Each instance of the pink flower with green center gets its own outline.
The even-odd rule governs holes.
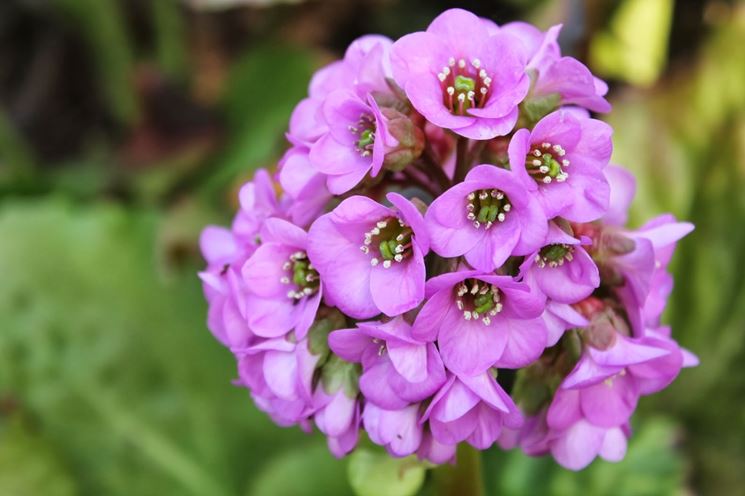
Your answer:
[[[525,188],[537,197],[549,219],[559,216],[571,221],[586,222],[600,218],[608,210],[610,187],[602,171],[609,162],[612,149],[611,140],[612,128],[601,121],[588,118],[579,118],[567,111],[559,110],[548,115],[539,121],[531,131],[524,129],[517,131],[510,142],[509,151],[510,167]]]
[[[393,208],[386,207],[366,197],[354,196],[343,201],[331,212],[317,219],[310,228],[308,242],[308,253],[313,264],[324,282],[324,296],[328,304],[336,306],[346,314],[358,319],[369,318],[382,312],[389,316],[399,315],[417,306],[423,300],[425,275],[424,256],[429,251],[429,240],[424,221],[415,205],[397,193],[389,193],[386,198],[393,204]]]
[[[487,275],[476,271],[463,270],[434,277],[427,282],[427,301],[416,318],[411,332],[414,338],[426,341],[437,340],[441,356],[447,368],[455,373],[470,376],[482,373],[494,366],[513,368],[521,367],[536,359],[544,349],[547,341],[547,330],[543,321],[539,317],[544,309],[542,296],[531,292],[527,286],[506,276]]]
[[[512,255],[528,255],[542,246],[548,230],[546,217],[539,203],[522,185],[514,173],[489,165],[479,165],[472,169],[466,176],[464,181],[452,187],[432,202],[425,216],[430,234],[433,252],[445,257],[464,256],[470,265],[488,273],[499,267]]]
[[[517,39],[500,31],[492,32],[484,21],[471,13],[460,9],[450,9],[434,19],[426,31],[406,35],[393,44],[391,58],[394,77],[418,112],[434,124],[468,138],[483,140],[510,133],[517,120],[519,104],[528,92],[529,79],[525,72],[525,61]]]

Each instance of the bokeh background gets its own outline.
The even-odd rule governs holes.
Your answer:
[[[339,495],[352,493],[347,474],[351,462],[332,459],[321,437],[275,426],[253,407],[246,392],[230,385],[235,373],[232,357],[214,341],[205,326],[206,308],[196,274],[202,263],[197,248],[198,231],[207,223],[228,223],[236,205],[236,191],[256,167],[273,165],[286,145],[283,135],[292,106],[305,94],[311,71],[340,55],[347,44],[362,33],[377,32],[394,37],[423,28],[440,11],[456,4],[501,22],[525,18],[544,28],[563,22],[562,46],[611,83],[612,113],[604,117],[615,126],[615,160],[636,172],[640,187],[632,215],[634,223],[668,210],[695,223],[698,229],[681,243],[673,263],[677,283],[666,319],[681,343],[700,355],[702,366],[684,372],[669,390],[641,401],[628,454],[621,464],[598,461],[581,473],[564,472],[553,461],[491,450],[482,458],[489,495],[592,495],[743,494],[745,470],[745,5],[734,1],[634,0],[525,0],[448,2],[437,0],[298,1],[244,0],[1,0],[0,5],[0,495]],[[373,494],[394,494],[383,477]],[[358,456],[357,467],[388,462]],[[429,474],[421,491],[432,491]]]

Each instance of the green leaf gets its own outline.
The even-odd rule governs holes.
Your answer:
[[[402,458],[394,458],[382,451],[373,451],[369,449],[359,448],[350,457],[348,468],[349,481],[357,496],[410,496],[416,494],[423,484],[426,472],[425,465],[413,456]]]
[[[11,496],[34,496],[42,494],[46,496],[72,496],[78,493],[75,482],[51,445],[41,437],[33,434],[23,422],[19,414],[15,414],[9,419],[0,421],[0,494]]]
[[[332,457],[324,443],[316,443],[310,446],[300,446],[279,455],[270,460],[253,482],[247,493],[248,496],[323,496],[332,495],[336,496],[351,495],[352,491],[346,479],[345,468],[345,463]]]

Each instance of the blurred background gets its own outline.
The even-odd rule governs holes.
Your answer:
[[[686,371],[666,392],[641,400],[627,457],[619,465],[598,461],[581,473],[564,472],[553,461],[491,450],[483,456],[489,495],[594,494],[602,495],[741,494],[745,485],[745,48],[745,5],[725,0],[506,1],[374,0],[360,1],[184,0],[1,0],[0,5],[0,495],[331,495],[351,493],[347,460],[332,459],[321,436],[276,427],[253,407],[246,391],[232,386],[234,362],[205,328],[206,310],[196,272],[203,265],[196,245],[200,229],[207,223],[228,223],[236,207],[236,191],[256,167],[272,167],[286,145],[283,136],[291,108],[305,94],[311,72],[341,54],[348,43],[361,34],[375,32],[393,37],[424,28],[437,13],[456,4],[502,23],[521,18],[544,28],[563,22],[562,47],[610,83],[613,112],[604,118],[615,126],[615,160],[636,172],[640,186],[633,211],[634,224],[667,210],[696,223],[696,231],[681,243],[673,263],[677,283],[666,319],[678,340],[701,357],[702,366]],[[381,480],[377,494],[393,494]]]

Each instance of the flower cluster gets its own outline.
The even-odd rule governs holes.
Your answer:
[[[495,24],[458,8],[441,13],[426,29],[395,40],[368,35],[353,42],[342,59],[319,70],[292,115],[287,136],[291,144],[273,176],[262,170],[240,190],[240,208],[231,228],[207,227],[200,246],[209,265],[200,275],[209,305],[208,326],[218,340],[233,352],[238,362],[238,385],[248,388],[256,405],[280,425],[323,431],[333,454],[343,456],[355,447],[361,429],[394,456],[416,455],[436,463],[450,462],[460,441],[484,450],[496,443],[535,455],[549,453],[564,467],[580,470],[598,456],[615,461],[624,456],[631,415],[640,397],[664,389],[684,367],[696,364],[696,357],[679,346],[659,320],[673,283],[667,268],[677,241],[693,228],[665,214],[634,230],[624,227],[635,184],[629,173],[610,164],[612,128],[589,113],[610,111],[604,84],[576,59],[561,55],[557,41],[560,25],[543,32],[526,23]]]

